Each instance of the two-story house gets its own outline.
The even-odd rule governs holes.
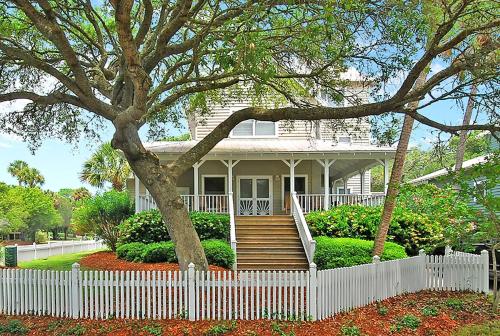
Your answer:
[[[235,237],[231,237],[233,248],[238,244],[237,257],[239,269],[276,269],[280,264],[282,268],[306,268],[314,253],[314,246],[302,214],[312,211],[326,209],[343,204],[379,205],[383,203],[384,193],[372,193],[370,169],[376,165],[385,165],[385,181],[388,181],[387,162],[394,157],[395,149],[391,147],[379,147],[370,143],[370,128],[368,120],[349,121],[339,130],[334,129],[336,124],[326,120],[315,122],[295,121],[292,126],[290,122],[266,122],[249,120],[236,125],[229,137],[223,140],[189,171],[178,180],[178,190],[182,196],[189,211],[203,211],[229,213]],[[165,161],[173,160],[193,146],[233,112],[251,105],[249,101],[235,99],[228,104],[211,106],[212,113],[204,119],[192,120],[190,129],[192,140],[175,142],[167,141],[147,143],[146,147]],[[155,207],[155,203],[138,180],[129,180],[128,189],[135,198],[137,212]],[[357,82],[353,81],[355,90]]]

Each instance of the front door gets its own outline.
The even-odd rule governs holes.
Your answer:
[[[238,178],[238,215],[243,216],[261,216],[272,215],[272,178],[265,176],[242,176]]]

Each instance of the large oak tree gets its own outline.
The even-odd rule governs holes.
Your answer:
[[[174,242],[181,268],[193,261],[201,270],[207,266],[200,242],[181,199],[175,188],[177,179],[205,155],[239,123],[248,119],[271,121],[363,118],[392,112],[403,113],[425,124],[449,132],[457,132],[463,129],[499,129],[494,109],[497,72],[495,58],[497,51],[498,7],[494,2],[475,0],[443,0],[441,22],[428,39],[423,39],[435,18],[426,16],[419,1],[386,0],[382,1],[337,0],[332,1],[212,0],[69,0],[63,1],[41,0],[0,0],[0,102],[28,100],[27,106],[0,114],[0,130],[20,135],[35,148],[47,136],[73,141],[82,135],[97,136],[102,123],[112,123],[114,130],[112,147],[122,150],[132,169],[155,199]],[[280,97],[286,104],[271,108],[256,98],[254,106],[236,111],[196,145],[173,162],[160,164],[159,158],[145,148],[139,134],[140,128],[147,127],[151,135],[162,133],[166,125],[178,123],[187,113],[202,114],[209,113],[210,101],[221,101],[242,91],[255,97]],[[444,125],[423,115],[419,110],[439,100],[462,98],[473,84],[478,86],[478,97],[490,110],[482,125]],[[373,102],[361,104],[359,98],[345,89],[349,84],[341,74],[353,67],[366,78]],[[333,107],[317,106],[308,99],[301,99],[321,88],[334,101],[346,100],[350,103]],[[441,70],[429,77],[424,85],[415,88],[415,80],[434,62],[439,62]],[[477,48],[469,42],[479,33],[493,36],[488,44]],[[394,77],[404,78],[394,92],[383,91],[384,86]],[[470,80],[457,82],[453,78],[464,71],[474,73]],[[412,103],[425,98],[425,102],[416,109]],[[441,58],[442,53],[450,53],[451,57]]]

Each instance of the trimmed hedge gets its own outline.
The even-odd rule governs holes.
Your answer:
[[[314,260],[319,270],[342,267],[346,267],[369,263],[373,262],[371,254],[374,242],[372,241],[349,238],[332,238],[323,236],[315,238],[316,242],[316,250]],[[386,242],[384,246],[384,251],[381,260],[390,260],[406,258],[407,256],[404,247],[394,243]]]
[[[144,211],[134,215],[125,221],[119,226],[120,235],[119,244],[126,244],[134,242],[141,242],[147,244],[157,242],[162,242],[170,240],[167,229],[159,211],[155,209],[154,210]],[[190,215],[191,220],[201,240],[216,239],[228,239],[230,230],[229,217],[227,214],[221,214],[202,212],[191,212]]]
[[[172,241],[164,242],[145,244],[138,242],[130,243],[121,245],[117,250],[117,257],[128,261],[137,262],[153,263],[160,262],[177,263],[178,261],[175,252],[175,247]],[[222,240],[213,240],[206,240],[201,242],[203,247],[209,264],[227,268],[231,268],[234,263],[235,257],[233,252],[229,244]]]

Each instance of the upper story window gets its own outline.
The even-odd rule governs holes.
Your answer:
[[[243,138],[252,137],[277,137],[277,124],[274,122],[263,121],[251,120],[246,121],[242,122],[235,127],[232,132],[231,137],[239,137]]]
[[[338,144],[350,145],[352,142],[352,140],[350,136],[339,136],[338,139]]]

